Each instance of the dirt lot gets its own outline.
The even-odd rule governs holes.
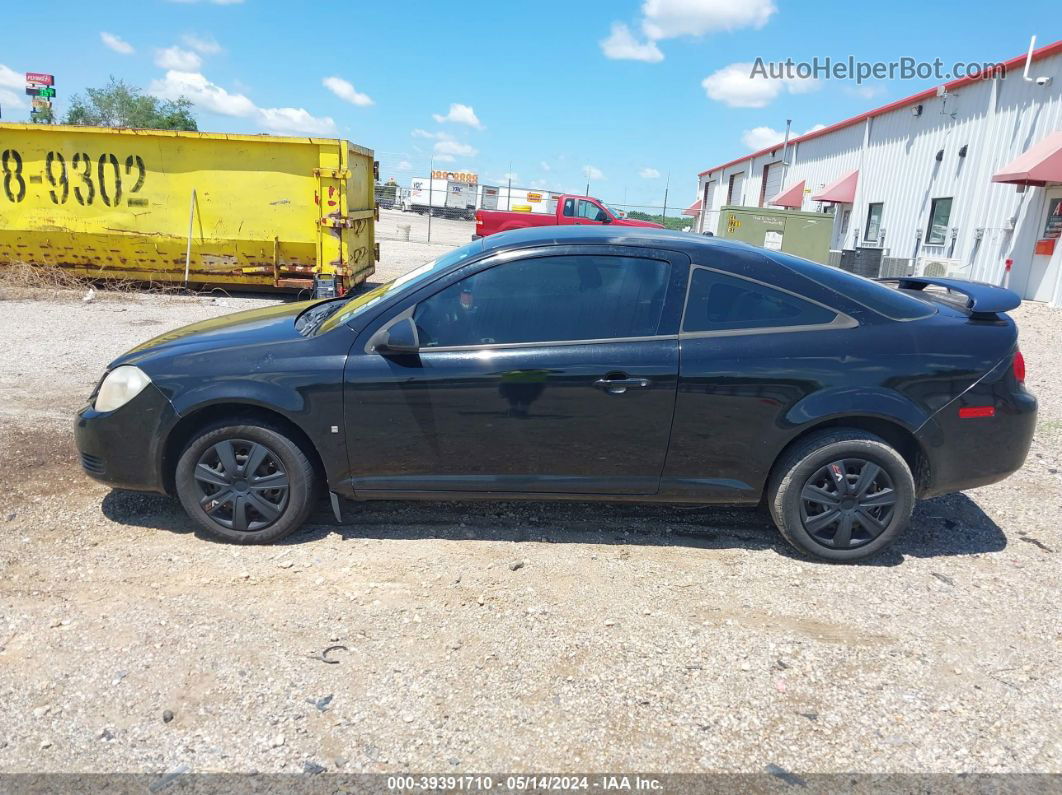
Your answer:
[[[1017,311],[1031,387],[1042,399],[1039,431],[1026,469],[1005,483],[920,504],[911,529],[892,552],[863,566],[825,566],[793,557],[764,517],[755,511],[530,504],[368,504],[339,527],[323,505],[310,527],[276,547],[240,548],[215,543],[196,533],[174,500],[111,491],[81,475],[72,452],[71,420],[109,359],[146,337],[198,319],[261,304],[261,300],[134,296],[120,301],[0,301],[0,713],[0,772],[29,771],[301,771],[308,769],[355,771],[764,771],[769,764],[791,771],[1062,771],[1062,621],[1062,313],[1031,304]],[[446,247],[385,242],[381,279],[425,260]]]

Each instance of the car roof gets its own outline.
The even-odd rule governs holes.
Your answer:
[[[745,243],[672,230],[643,227],[603,225],[566,225],[523,228],[499,233],[482,238],[484,253],[544,245],[569,245],[573,244],[631,246],[685,251],[689,253],[714,249],[763,253],[762,249]]]

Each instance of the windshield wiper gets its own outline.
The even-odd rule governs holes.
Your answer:
[[[348,297],[342,297],[322,302],[311,307],[304,311],[296,320],[296,330],[304,336],[311,336],[325,320],[340,309]]]

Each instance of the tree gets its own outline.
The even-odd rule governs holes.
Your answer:
[[[31,114],[30,119],[31,122],[37,124],[54,124],[56,120],[54,112],[50,107]]]
[[[76,125],[197,131],[198,127],[195,119],[191,112],[192,102],[184,97],[172,101],[144,95],[140,89],[113,77],[105,88],[86,88],[87,98],[77,93],[72,100],[63,123]]]

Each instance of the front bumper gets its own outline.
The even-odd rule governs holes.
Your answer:
[[[74,435],[82,468],[92,478],[118,488],[166,493],[162,467],[165,440],[178,418],[171,404],[154,384],[149,384],[140,394],[123,406],[111,412],[97,412],[91,404],[79,410],[75,423]]]

